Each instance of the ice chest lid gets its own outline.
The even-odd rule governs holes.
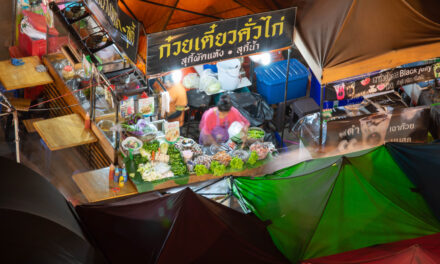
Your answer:
[[[287,64],[287,60],[282,60],[284,61],[279,61],[271,64],[267,66],[260,66],[255,68],[256,78],[261,81],[267,85],[274,85],[284,83],[286,78]],[[301,64],[298,60],[294,59],[290,59],[289,81],[292,81],[304,78],[309,76],[309,72],[305,66]]]

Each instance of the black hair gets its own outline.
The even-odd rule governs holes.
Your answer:
[[[227,95],[222,95],[219,100],[217,104],[218,110],[221,112],[226,112],[230,111],[230,110],[232,106],[231,100],[229,96]]]

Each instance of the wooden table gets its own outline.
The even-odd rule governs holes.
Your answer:
[[[138,191],[133,183],[129,179],[123,188],[116,192],[113,188],[119,186],[112,181],[109,185],[108,168],[109,167],[101,169],[73,175],[73,179],[89,202],[95,202],[137,194]],[[174,180],[170,180],[152,185],[151,190],[146,191],[144,190],[143,192],[163,190],[176,187],[181,187],[188,184],[198,183],[210,180],[223,178],[224,176],[216,176],[209,174],[197,176],[193,174],[188,177],[182,179],[184,183],[179,184]],[[254,168],[256,169],[242,171],[229,174],[225,176],[247,176],[262,175],[262,168]]]
[[[33,56],[29,57],[21,58],[25,65],[16,66],[12,65],[11,60],[0,61],[0,80],[3,85],[7,91],[47,84],[54,82],[50,75],[46,72],[37,72],[35,68],[37,65],[41,64],[40,60],[37,56]]]
[[[31,102],[31,99],[25,98],[8,98],[9,102],[11,103],[14,108],[20,111],[25,111],[25,112],[29,111],[30,106]]]
[[[22,120],[23,124],[24,124],[26,129],[29,132],[27,133],[32,133],[36,132],[34,125],[35,122],[40,121],[45,119],[41,118],[33,118],[35,119],[30,119]]]
[[[77,114],[71,114],[67,115],[58,117],[36,122],[34,124],[35,129],[45,142],[49,149],[53,151],[72,147],[87,144],[93,143],[97,141],[97,139],[91,130],[84,130],[84,120]]]
[[[109,168],[107,167],[101,169],[73,175],[73,179],[89,202],[95,202],[131,195],[138,193],[135,187],[131,181],[127,181],[122,189],[118,184],[113,181],[109,181]]]

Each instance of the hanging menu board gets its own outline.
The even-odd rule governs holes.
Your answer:
[[[111,37],[116,43],[127,55],[133,62],[136,62],[139,34],[139,23],[119,9],[117,0],[87,0],[87,5]]]
[[[341,100],[355,98],[366,95],[381,92],[393,90],[398,86],[421,82],[431,80],[435,78],[440,78],[440,63],[432,63],[427,65],[402,68],[396,68],[366,75],[361,79],[352,79],[329,84],[325,86],[325,100],[328,101]]]
[[[181,28],[157,33],[149,34],[147,38],[148,43],[147,52],[147,75],[151,75],[201,64],[268,51],[289,47],[293,45],[293,38],[294,26],[296,15],[296,7],[246,16],[209,23]]]

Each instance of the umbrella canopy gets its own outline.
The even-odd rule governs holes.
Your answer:
[[[388,143],[386,147],[389,153],[390,153],[394,160],[416,186],[418,191],[423,195],[427,203],[429,204],[437,218],[440,222],[440,193],[438,189],[440,185],[440,164],[439,160],[440,156],[440,144],[404,144]]]
[[[2,170],[2,183],[0,187],[0,217],[1,221],[0,230],[4,242],[0,248],[3,263],[105,263],[104,259],[87,240],[78,223],[67,201],[46,179],[26,167],[11,160],[0,158],[0,166]]]
[[[440,263],[440,234],[433,234],[435,235],[424,236],[419,238],[407,240],[364,248],[356,250],[319,258],[306,260],[301,263],[303,264],[354,264],[358,263],[369,264],[416,264],[420,263],[427,264],[431,264]]]
[[[440,232],[440,224],[434,216],[421,195],[415,191],[415,186],[395,162],[385,147],[385,145],[372,150],[347,156],[314,160],[296,165],[273,174],[256,178],[239,178],[235,180],[239,195],[262,221],[270,220],[272,224],[267,227],[277,247],[292,261],[329,255],[374,245],[418,237]]]
[[[153,198],[148,194],[143,194],[114,203],[99,205],[82,205],[75,208],[84,222],[112,263],[258,263],[283,263],[288,262],[276,248],[273,244],[262,222],[253,217],[245,215],[194,193],[189,189],[161,198]]]
[[[332,1],[322,0],[295,0],[290,3],[299,6],[296,28],[295,43],[305,58],[317,78],[324,84],[350,77],[383,69],[393,68],[408,63],[434,58],[440,55],[440,13],[433,11],[440,9],[440,2],[435,0],[422,1],[418,0],[336,0]]]

